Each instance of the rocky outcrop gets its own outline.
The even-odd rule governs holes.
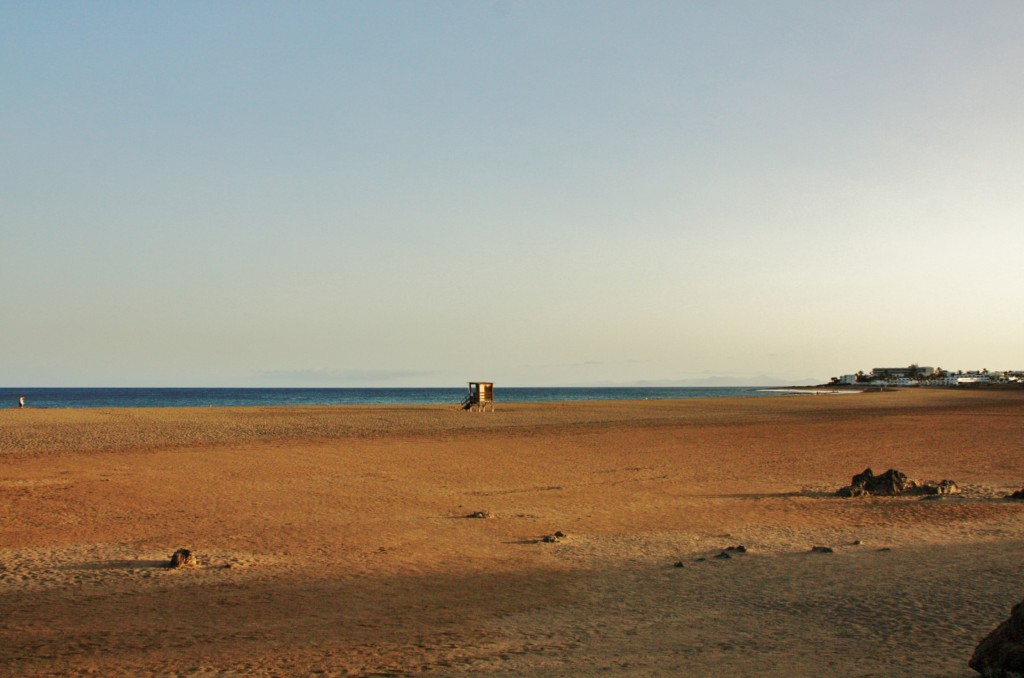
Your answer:
[[[872,469],[868,468],[861,473],[853,476],[851,484],[838,490],[837,494],[842,497],[875,496],[930,495],[942,496],[959,494],[960,490],[955,481],[947,479],[938,482],[932,481],[921,483],[910,478],[905,474],[895,469],[890,469],[879,475],[875,475]]]
[[[890,469],[880,475],[875,475],[870,467],[861,473],[854,475],[850,485],[839,490],[837,494],[844,497],[854,497],[866,495],[896,496],[917,488],[918,484],[896,469]]]
[[[171,555],[170,560],[169,567],[176,568],[190,567],[196,564],[195,558],[193,554],[190,550],[182,548],[177,550]]]
[[[1024,603],[1019,603],[1012,608],[1010,617],[999,625],[985,638],[978,645],[968,663],[969,666],[987,678],[1019,678],[1024,675]]]

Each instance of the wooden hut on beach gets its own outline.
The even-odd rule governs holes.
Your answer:
[[[489,382],[468,382],[468,393],[462,402],[461,410],[469,410],[484,411],[489,404],[491,412],[494,412],[493,383]]]

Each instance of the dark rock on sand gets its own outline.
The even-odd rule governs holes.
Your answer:
[[[1013,500],[1024,500],[1024,488],[1013,492],[1005,497],[1006,499]]]
[[[1013,606],[1009,618],[1003,622],[978,644],[968,664],[972,668],[988,678],[1006,678],[1024,676],[1024,601]]]
[[[734,546],[730,546],[725,548],[725,552],[730,552],[745,553],[747,550],[745,546],[741,545],[736,545]]]
[[[810,549],[812,553],[832,553],[835,551],[831,547],[823,546],[814,546]]]
[[[729,559],[732,557],[730,553],[726,551],[722,551],[722,552],[715,556],[714,557],[714,558],[719,559]]]
[[[854,497],[866,495],[896,496],[918,488],[918,484],[896,469],[889,469],[885,473],[876,476],[871,469],[867,468],[861,473],[853,476],[851,484],[837,491],[838,495],[845,497]]]
[[[952,480],[945,479],[937,483],[931,482],[927,482],[922,485],[921,489],[925,494],[942,496],[959,494],[961,491],[957,484]]]
[[[874,496],[896,496],[908,494],[922,494],[930,496],[949,496],[959,494],[960,490],[955,481],[947,479],[938,482],[932,481],[920,483],[907,477],[907,475],[895,469],[890,469],[880,475],[875,475],[869,467],[861,473],[853,476],[851,484],[838,490],[837,495],[845,497],[855,497],[867,495]]]
[[[673,567],[678,568],[684,568],[685,564],[681,561],[678,561],[674,563]]]
[[[567,537],[566,534],[560,531],[556,531],[556,532],[550,535],[546,535],[540,540],[545,543],[556,543]]]
[[[493,516],[487,511],[476,511],[465,516],[468,518],[477,519],[488,519]]]
[[[177,550],[171,555],[170,560],[169,567],[174,568],[180,568],[194,566],[196,563],[194,556],[190,550],[182,548]]]

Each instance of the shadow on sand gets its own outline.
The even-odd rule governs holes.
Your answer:
[[[120,569],[130,570],[139,569],[170,569],[170,564],[169,560],[147,560],[125,559],[98,561],[63,566],[57,569],[64,570],[97,570]]]

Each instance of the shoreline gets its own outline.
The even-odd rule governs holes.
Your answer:
[[[0,389],[0,401],[15,409],[21,397],[27,397],[27,405],[38,409],[151,407],[293,406],[326,405],[459,404],[467,394],[464,387],[406,388],[165,388],[44,388],[18,389],[6,387]],[[499,387],[495,389],[498,401],[508,403],[678,399],[770,395],[760,392],[761,387],[752,386],[686,387],[648,386],[644,387]]]
[[[759,389],[760,391],[765,392],[799,395],[844,395],[865,393],[864,389],[823,389],[819,387],[792,387],[788,388]]]

